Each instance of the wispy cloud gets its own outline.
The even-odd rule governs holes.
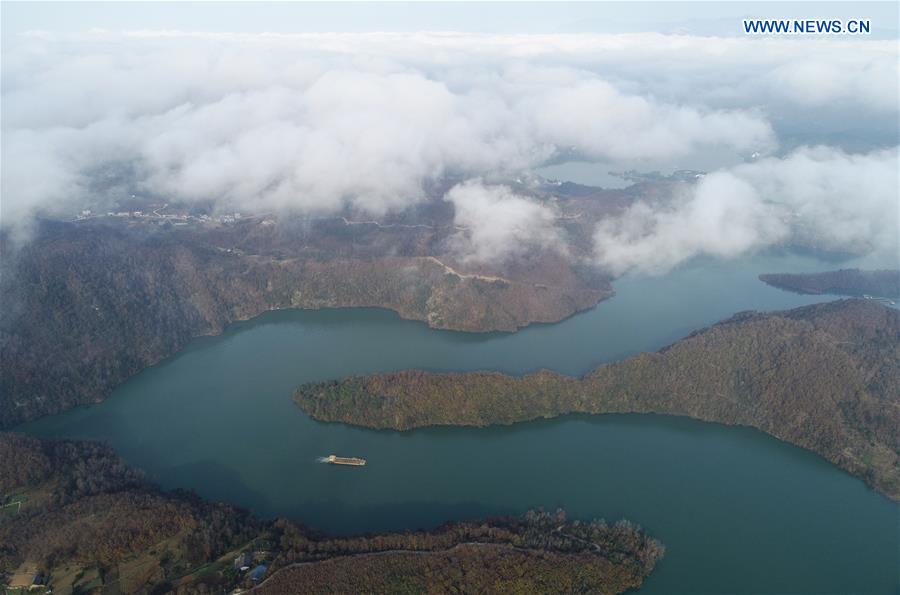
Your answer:
[[[508,187],[500,185],[487,185],[478,179],[453,186],[444,197],[455,206],[455,224],[462,228],[451,240],[452,248],[462,260],[477,262],[501,262],[534,249],[554,249],[561,252],[566,250],[560,231],[556,224],[556,212],[552,206],[515,193]]]
[[[661,203],[637,202],[618,217],[605,220],[599,224],[594,238],[598,263],[616,275],[633,270],[655,273],[664,272],[697,255],[733,258],[772,244],[794,242],[829,250],[861,252],[885,248],[896,250],[900,219],[898,197],[900,162],[897,148],[853,156],[827,147],[802,148],[782,159],[770,158],[711,174],[692,187]]]

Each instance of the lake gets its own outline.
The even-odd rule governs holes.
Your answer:
[[[232,326],[221,336],[196,339],[178,355],[133,377],[103,403],[39,420],[18,429],[36,435],[104,440],[165,487],[192,488],[205,497],[239,503],[264,516],[283,516],[339,534],[434,526],[442,521],[525,511],[534,507],[564,507],[572,518],[629,518],[666,543],[667,554],[640,592],[743,593],[898,593],[898,506],[817,456],[753,430],[652,415],[575,416],[496,428],[432,428],[407,432],[377,431],[312,421],[293,405],[290,392],[300,383],[396,369],[463,370],[489,369],[518,374],[544,368],[580,375],[601,363],[663,346],[692,331],[746,309],[784,309],[835,298],[797,295],[769,287],[755,279],[759,273],[828,270],[839,266],[792,253],[769,253],[736,263],[699,261],[660,277],[627,276],[615,283],[617,296],[555,325],[535,325],[513,334],[470,334],[429,329],[422,323],[402,320],[392,312],[373,309],[271,312]],[[332,453],[369,459],[364,469],[321,465],[316,458]]]
[[[621,159],[609,163],[578,160],[569,160],[538,168],[534,172],[545,178],[568,181],[583,185],[611,189],[615,188],[619,189],[629,187],[633,182],[612,174],[611,171],[622,172],[630,170],[641,172],[659,172],[666,176],[677,170],[688,170],[711,171],[732,167],[745,162],[745,156],[715,147],[716,148],[696,150],[687,160],[673,161],[667,158]]]

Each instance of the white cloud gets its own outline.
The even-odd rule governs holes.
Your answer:
[[[33,35],[12,41],[3,59],[3,124],[4,166],[3,188],[5,225],[60,205],[63,200],[81,201],[96,169],[118,162],[133,171],[132,187],[182,200],[214,200],[248,209],[290,208],[305,211],[333,211],[349,205],[374,213],[403,208],[422,198],[422,186],[449,173],[472,177],[537,167],[558,153],[572,151],[594,158],[681,156],[701,147],[722,146],[737,152],[775,144],[767,120],[753,111],[724,110],[667,102],[621,90],[597,74],[566,61],[584,40],[577,36],[519,38],[507,36],[352,34],[278,36],[155,32],[114,33],[101,31],[73,36]],[[39,185],[30,180],[32,171],[42,173]],[[541,63],[544,56],[556,56],[557,63]]]
[[[784,109],[813,113],[828,108],[830,117],[866,113],[880,130],[897,130],[897,59],[895,42],[858,39],[713,38],[652,34],[477,35],[457,33],[245,34],[166,31],[94,32],[67,35],[36,33],[3,42],[2,225],[24,225],[34,213],[79,207],[92,192],[97,170],[113,164],[131,171],[130,187],[182,200],[210,200],[247,210],[291,209],[303,212],[337,211],[348,205],[376,214],[402,209],[423,198],[422,186],[449,174],[474,178],[533,168],[562,153],[603,161],[681,159],[702,151],[740,153],[777,147],[770,121],[784,122]],[[761,192],[776,192],[751,173],[739,169],[706,178],[694,195],[652,213],[637,207],[622,220],[623,227],[598,234],[598,250],[617,254],[615,267],[644,266],[642,232],[632,229],[648,219],[672,247],[672,255],[651,266],[665,267],[685,254],[708,252],[724,256],[778,239],[756,224],[777,210]],[[829,229],[838,244],[861,238],[869,211],[854,218],[836,206],[794,205],[782,197],[781,207],[797,209],[808,225],[791,233],[822,234],[824,227],[815,223],[829,212],[855,221],[844,229],[850,240]],[[691,225],[703,220],[711,238],[701,247],[677,234],[677,224]],[[736,218],[747,228],[716,240],[714,228]],[[519,203],[487,189],[479,194],[491,206]],[[737,185],[727,203],[712,199],[729,181]],[[785,161],[785,167],[804,168],[813,156]],[[620,236],[625,245],[604,248],[604,239]],[[779,168],[775,175],[788,187],[790,173]]]
[[[732,111],[703,111],[687,107],[659,103],[643,97],[623,94],[606,82],[592,79],[549,90],[529,105],[540,137],[557,146],[570,146],[589,158],[602,160],[680,158],[703,146],[722,146],[741,152],[772,146],[771,130],[767,122],[752,114]]]
[[[564,250],[559,230],[555,224],[555,210],[547,204],[514,193],[509,187],[498,185],[485,185],[479,180],[471,180],[455,186],[446,193],[445,200],[453,203],[455,210],[454,223],[463,229],[452,238],[452,245],[461,259],[472,262],[501,262],[511,257],[518,256],[534,248]]]
[[[633,269],[648,272],[664,272],[697,255],[732,258],[775,243],[794,241],[826,249],[860,252],[883,248],[896,248],[900,218],[898,214],[898,152],[897,148],[858,155],[847,154],[829,147],[801,148],[783,159],[770,158],[708,175],[691,188],[679,193],[664,204],[635,203],[619,217],[602,220],[594,236],[597,261],[616,275]]]

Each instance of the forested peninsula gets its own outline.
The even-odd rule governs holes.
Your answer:
[[[830,294],[860,297],[865,295],[878,297],[893,298],[900,298],[900,270],[892,269],[875,270],[841,269],[842,270],[813,273],[789,274],[764,274],[759,276],[760,280],[775,287],[805,294]]]
[[[401,430],[434,425],[482,426],[511,423],[572,413],[653,413],[687,416],[706,421],[755,427],[780,439],[814,451],[894,499],[900,499],[900,338],[898,311],[869,300],[844,300],[770,313],[745,312],[700,331],[654,353],[643,353],[623,361],[601,366],[579,379],[544,370],[518,378],[498,373],[435,373],[412,371],[366,376],[300,386],[293,397],[302,410],[318,420]]]

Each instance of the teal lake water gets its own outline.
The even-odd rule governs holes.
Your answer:
[[[127,381],[105,402],[37,421],[19,429],[35,435],[103,440],[166,487],[191,488],[203,496],[241,504],[264,516],[283,516],[339,534],[434,526],[445,520],[521,512],[532,507],[565,508],[573,518],[631,519],[665,542],[667,553],[640,593],[898,593],[899,506],[817,456],[753,430],[652,415],[576,416],[488,429],[434,428],[408,432],[376,431],[312,421],[292,404],[291,391],[300,383],[396,369],[463,370],[489,369],[518,374],[543,368],[580,375],[598,364],[657,348],[738,311],[784,309],[834,298],[797,295],[771,288],[756,280],[758,273],[824,270],[838,266],[796,255],[770,254],[737,263],[702,262],[659,277],[627,277],[616,282],[616,297],[556,325],[536,325],[513,334],[469,334],[434,330],[381,310],[280,311],[231,326],[222,336],[198,339],[179,354]],[[368,458],[366,468],[342,468],[317,463],[317,458],[331,453]]]

